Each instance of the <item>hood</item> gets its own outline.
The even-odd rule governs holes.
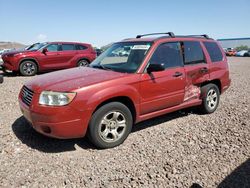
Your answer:
[[[37,76],[33,79],[25,84],[25,85],[31,89],[36,93],[40,93],[45,90],[50,91],[66,92],[75,90],[84,87],[94,84],[110,80],[124,76],[127,73],[122,73],[104,70],[85,67],[76,67],[78,68],[74,68],[58,71]]]
[[[23,53],[30,53],[35,51],[20,50],[17,51],[12,51],[3,53],[2,56],[4,55],[8,56],[12,56],[16,54]]]

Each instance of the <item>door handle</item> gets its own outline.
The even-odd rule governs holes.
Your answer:
[[[208,72],[208,68],[204,67],[200,69],[200,73],[207,73]]]
[[[176,73],[172,76],[175,77],[179,77],[183,75],[183,73],[179,72],[174,72]]]

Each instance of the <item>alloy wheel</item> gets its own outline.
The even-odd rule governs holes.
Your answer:
[[[113,112],[110,112],[103,117],[99,125],[99,134],[103,141],[108,142],[115,142],[121,138],[125,132],[126,128],[126,120],[124,115],[120,112],[116,111],[111,111]]]
[[[218,97],[216,91],[214,89],[210,89],[208,92],[206,100],[208,108],[209,107],[212,111],[215,107],[216,108],[218,101]]]

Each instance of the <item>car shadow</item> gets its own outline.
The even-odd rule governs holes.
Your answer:
[[[22,116],[15,120],[15,121],[12,125],[12,129],[14,133],[21,142],[31,148],[34,149],[47,153],[56,153],[68,151],[72,151],[76,150],[75,146],[77,145],[83,149],[95,149],[95,147],[89,142],[88,142],[87,138],[71,139],[57,139],[48,137],[36,132],[23,116]],[[187,110],[183,111],[179,111],[155,118],[139,123],[133,127],[132,132],[132,134],[136,132],[162,123],[168,121],[185,116],[189,114],[190,114],[190,110]]]
[[[193,108],[188,108],[186,109],[185,109],[170,113],[147,120],[144,121],[139,123],[134,126],[133,125],[132,133],[135,132],[152,127],[163,123],[166,122],[179,118],[190,115],[195,113],[195,114],[199,113]]]
[[[68,139],[62,140],[64,139],[58,139],[47,137],[35,131],[32,127],[26,120],[23,116],[20,116],[12,125],[12,129],[14,133],[21,142],[31,148],[34,149],[47,153],[57,153],[76,150],[76,145],[84,149],[93,149],[94,147],[88,142],[87,142],[85,138],[77,139]]]
[[[14,73],[10,71],[8,72],[3,72],[0,68],[0,75],[3,75],[5,77],[24,77],[26,76],[22,76],[20,73],[14,72]],[[45,72],[39,72],[35,75],[40,75],[52,72],[54,71],[47,71]],[[31,76],[29,77],[33,77],[35,76]]]
[[[16,77],[19,75],[11,72],[4,72],[0,71],[0,75],[4,76],[5,77]],[[0,70],[1,70],[1,69],[0,68]]]
[[[217,187],[218,188],[249,188],[250,186],[250,159],[247,159],[247,160],[234,170],[221,182],[219,184]],[[202,186],[197,183],[193,183],[190,187],[191,188],[203,188]]]
[[[238,167],[223,180],[218,186],[218,188],[229,188],[233,187],[244,188],[250,187],[250,159],[248,159]]]

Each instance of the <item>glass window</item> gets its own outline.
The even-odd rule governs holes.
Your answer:
[[[104,52],[96,59],[89,65],[94,68],[99,68],[107,70],[111,70],[119,72],[133,73],[137,71],[144,59],[147,53],[151,46],[151,42],[123,42],[119,43],[114,44]]]
[[[33,44],[26,49],[27,50],[32,51],[36,51],[45,46],[46,45],[48,44],[46,43],[37,43]]]
[[[76,46],[77,50],[86,50],[87,48],[87,47],[82,45],[78,45]]]
[[[215,42],[204,42],[204,44],[209,54],[211,61],[214,62],[222,61],[223,57],[223,56],[219,47],[217,43]]]
[[[58,44],[51,44],[46,47],[49,52],[53,52],[58,51]]]
[[[183,66],[183,61],[182,56],[180,50],[180,43],[178,42],[174,42],[172,43],[165,43],[160,45],[155,51],[150,60],[150,64],[164,64],[164,67],[167,68]]]
[[[75,50],[75,48],[74,44],[62,44],[62,51],[68,51]]]
[[[192,41],[185,41],[184,44],[184,54],[185,64],[191,64],[202,63],[206,62],[204,60],[204,55],[201,47],[200,42]]]

